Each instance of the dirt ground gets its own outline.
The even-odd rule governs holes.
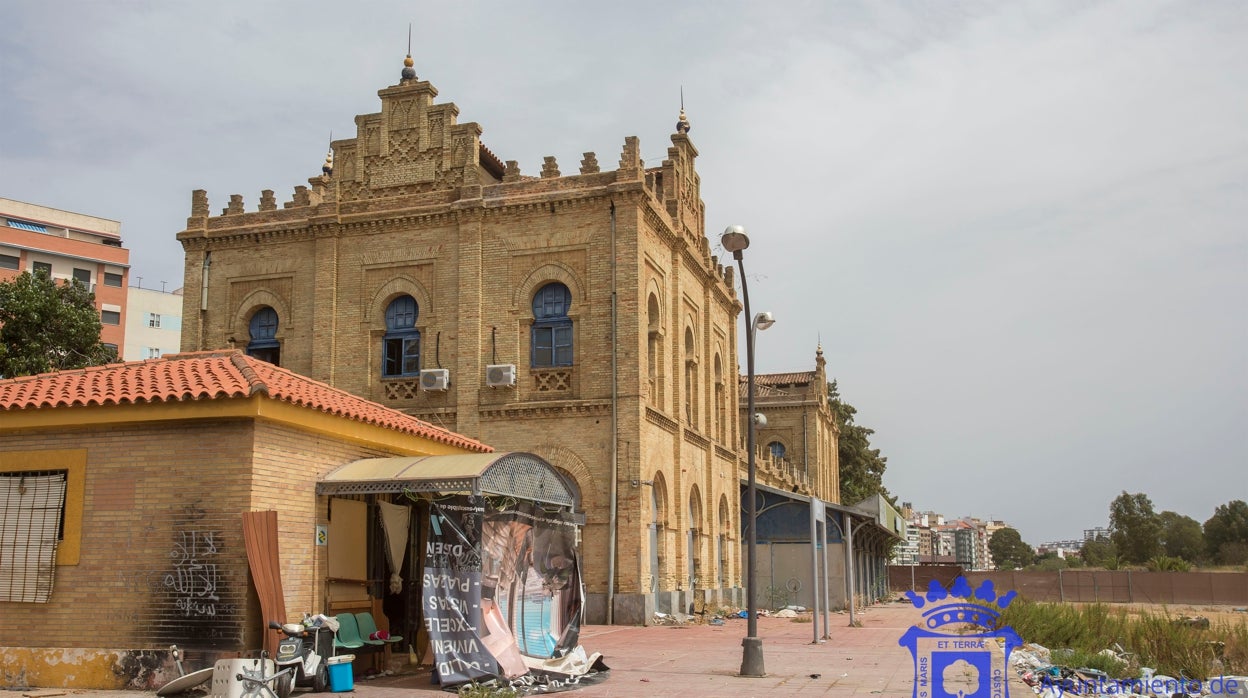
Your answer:
[[[1214,626],[1223,623],[1229,625],[1241,625],[1248,624],[1248,611],[1244,610],[1235,611],[1236,608],[1244,609],[1246,607],[1205,605],[1186,605],[1180,604],[1172,605],[1136,603],[1132,604],[1107,604],[1111,609],[1124,608],[1133,614],[1148,613],[1155,615],[1167,615],[1173,618],[1188,617],[1207,617]],[[1075,605],[1092,605],[1090,604],[1071,604]]]

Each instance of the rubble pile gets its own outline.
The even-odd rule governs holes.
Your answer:
[[[1160,675],[1148,667],[1138,667],[1138,675],[1134,678],[1115,678],[1098,669],[1070,666],[1066,661],[1074,656],[1070,650],[1053,650],[1034,643],[1029,643],[1011,653],[1010,661],[1022,680],[1043,698],[1062,698],[1067,695],[1155,698],[1180,698],[1202,696],[1248,696],[1248,676],[1212,676],[1201,679]],[[1122,666],[1137,670],[1136,657],[1119,646],[1102,650],[1099,654]]]

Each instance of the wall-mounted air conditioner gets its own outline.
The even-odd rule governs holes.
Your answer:
[[[420,386],[423,391],[447,391],[449,384],[449,369],[426,369],[421,371],[420,376]]]
[[[506,365],[487,365],[486,370],[486,382],[487,386],[492,388],[505,387],[514,387],[516,380],[516,366],[508,364]]]

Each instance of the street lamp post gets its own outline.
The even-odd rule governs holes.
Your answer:
[[[747,282],[743,264],[743,252],[749,245],[749,239],[743,226],[735,225],[727,228],[721,238],[721,243],[737,262],[740,275],[744,313],[748,323],[746,342],[747,366],[747,457],[748,461],[746,566],[747,606],[747,636],[742,640],[743,654],[740,675],[746,677],[761,677],[765,675],[762,642],[757,630],[757,591],[755,567],[756,543],[756,465],[755,442],[756,426],[755,403],[755,364],[754,357],[756,330],[766,329],[775,323],[772,314],[767,311],[751,317]]]

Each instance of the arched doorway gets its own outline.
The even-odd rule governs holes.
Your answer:
[[[729,533],[731,529],[729,516],[730,512],[727,497],[721,494],[718,516],[718,529],[716,557],[717,566],[716,573],[716,587],[721,590],[727,586],[727,574],[730,567],[728,557],[730,549],[729,540]]]
[[[695,484],[691,489],[689,498],[687,542],[688,564],[687,576],[689,589],[694,589],[701,585],[706,586],[706,580],[700,579],[701,567],[700,533],[702,517],[702,508],[700,492]]]
[[[660,591],[661,581],[664,575],[664,558],[662,551],[665,536],[667,500],[666,484],[661,473],[655,473],[651,490],[651,520],[649,526],[651,593],[656,593]]]

